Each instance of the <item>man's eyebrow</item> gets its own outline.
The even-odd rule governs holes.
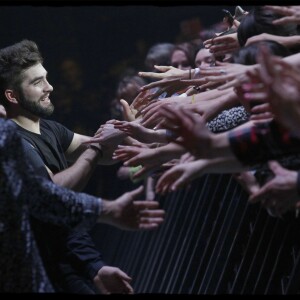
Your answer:
[[[30,83],[34,83],[34,82],[43,78],[43,76],[38,76],[40,77],[36,77],[31,80]]]
[[[44,78],[44,76],[40,76],[33,78],[30,82],[30,84],[36,82],[34,81],[40,80]],[[47,77],[47,73],[46,72],[45,77]]]

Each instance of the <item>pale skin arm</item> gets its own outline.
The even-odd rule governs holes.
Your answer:
[[[296,46],[300,44],[300,37],[299,35],[287,36],[281,36],[264,33],[257,35],[249,38],[246,43],[245,46],[247,46],[253,43],[254,43],[265,40],[272,40],[277,42],[288,48],[290,48]]]
[[[159,179],[156,186],[156,192],[163,194],[177,190],[177,189],[185,186],[193,180],[207,173],[226,173],[239,172],[242,170],[247,169],[241,164],[237,161],[232,159],[222,158],[218,158],[214,159],[202,159],[190,162],[184,163],[179,164],[173,167],[164,173]]]

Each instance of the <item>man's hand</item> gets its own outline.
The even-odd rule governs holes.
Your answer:
[[[133,200],[143,192],[143,186],[142,186],[132,191],[125,193],[114,201],[103,200],[103,210],[101,215],[99,218],[99,222],[103,222],[124,230],[138,230],[140,229],[145,230],[156,229],[164,220],[165,211],[161,209],[158,209],[159,205],[158,201],[137,200]]]
[[[123,294],[133,294],[133,289],[130,283],[132,279],[125,273],[118,268],[109,266],[103,266],[98,272],[96,276],[95,276],[93,280],[96,287],[102,294],[110,294],[114,293]]]

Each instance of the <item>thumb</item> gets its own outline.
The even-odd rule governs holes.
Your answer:
[[[122,106],[123,110],[123,117],[126,121],[130,121],[129,122],[134,120],[135,118],[133,114],[127,101],[123,99],[121,99],[120,102]]]
[[[129,192],[129,193],[132,198],[133,199],[134,199],[138,196],[141,195],[144,190],[144,186],[141,186],[136,189]]]
[[[276,174],[284,170],[284,168],[282,168],[282,166],[276,161],[269,161],[268,164],[269,167],[274,174]]]

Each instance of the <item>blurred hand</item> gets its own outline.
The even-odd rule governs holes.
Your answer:
[[[126,230],[137,230],[141,229],[145,230],[156,229],[164,220],[165,211],[161,209],[158,209],[159,205],[158,201],[139,200],[135,200],[144,190],[143,185],[135,190],[125,193],[114,201],[102,200],[103,206],[102,213],[98,221],[104,223],[106,223],[121,229]]]
[[[96,276],[94,277],[93,281],[97,289],[103,294],[133,294],[133,289],[130,283],[132,280],[129,276],[118,268],[109,266],[103,266],[98,272]]]

